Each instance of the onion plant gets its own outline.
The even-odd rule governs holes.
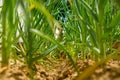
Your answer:
[[[75,13],[78,18],[77,17],[77,22],[79,23],[81,39],[82,43],[84,43],[92,50],[98,53],[97,54],[97,55],[101,55],[103,58],[103,56],[105,57],[106,56],[105,51],[106,51],[105,48],[106,44],[105,44],[109,37],[113,37],[112,36],[112,35],[110,36],[110,31],[113,32],[111,31],[115,28],[114,27],[118,25],[119,21],[119,13],[116,14],[116,12],[113,12],[113,9],[111,1],[107,0],[103,1],[105,0],[99,0],[101,1],[95,0],[86,1],[84,0],[78,1],[80,0],[76,0],[72,2],[71,3],[72,9],[73,9]],[[109,15],[105,15],[109,12],[110,12]],[[112,15],[115,14],[117,15]],[[116,11],[118,12],[118,10]],[[108,30],[109,28],[109,32]]]
[[[33,1],[29,0],[23,1],[25,0],[9,1],[5,0],[3,1],[2,14],[2,65],[4,66],[8,65],[10,54],[11,53],[13,52],[12,49],[16,49],[21,52],[20,53],[24,59],[24,61],[27,65],[30,72],[31,78],[33,74],[35,68],[34,63],[35,62],[51,53],[54,49],[60,49],[64,51],[64,54],[65,52],[72,63],[75,69],[77,70],[76,66],[67,49],[62,45],[64,41],[60,41],[61,36],[62,32],[62,28],[60,24],[57,19],[56,19],[52,16],[55,16],[54,12],[57,11],[57,8],[54,10],[52,6],[54,5],[55,7],[59,2],[62,4],[60,1],[55,0],[52,2],[46,1],[48,2],[40,1]],[[58,29],[58,32],[56,32],[56,29]],[[52,8],[52,11],[48,11],[51,10]],[[66,6],[66,4],[63,5]],[[22,13],[20,13],[21,10]],[[55,37],[56,35],[57,37],[57,38]],[[8,4],[9,2],[9,6]],[[57,14],[59,14],[58,12]],[[61,18],[60,16],[59,18]],[[17,46],[19,45],[19,47]],[[19,10],[20,8],[20,11]],[[11,15],[13,16],[10,16]],[[17,44],[18,42],[18,45]]]
[[[88,55],[97,59],[102,59],[102,57],[106,58],[106,51],[109,46],[111,46],[115,36],[115,31],[118,30],[119,26],[120,18],[120,7],[118,3],[120,1],[118,0],[68,0],[11,0],[3,0],[3,2],[1,14],[1,20],[0,24],[2,25],[1,29],[1,33],[2,41],[0,45],[2,49],[2,66],[7,66],[9,63],[10,56],[16,54],[14,50],[22,56],[22,58],[29,68],[31,77],[32,77],[33,74],[35,69],[34,63],[50,54],[50,55],[54,55],[57,51],[58,56],[62,50],[63,52],[62,56],[63,55],[65,54],[72,64],[76,70],[77,71],[78,71],[76,66],[75,63],[76,59],[80,57],[79,56],[83,59],[85,59],[87,54]]]
[[[2,37],[1,35],[2,39],[2,45],[1,43],[2,49],[2,66],[7,66],[9,62],[10,55],[11,51],[11,45],[13,44],[13,40],[15,29],[16,22],[15,11],[15,7],[16,3],[15,5],[15,0],[11,1],[7,0],[5,0],[3,1],[2,12],[1,11],[2,16],[1,19],[2,17]]]

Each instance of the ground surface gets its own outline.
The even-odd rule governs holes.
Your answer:
[[[60,61],[55,61],[51,62],[47,61],[41,64],[41,66],[37,64],[35,65],[36,69],[37,72],[36,72],[35,76],[32,76],[36,79],[34,80],[75,80],[77,75],[77,72],[74,71],[74,68],[73,68],[68,60],[64,60]],[[90,79],[84,79],[87,80],[120,80],[120,61],[118,60],[110,60],[103,65],[98,67],[92,74],[90,73],[88,78]],[[25,64],[18,61],[15,63],[11,59],[10,66],[7,68],[8,67],[0,68],[0,80],[30,80],[32,79],[28,78],[28,70],[25,65]],[[84,70],[88,68],[88,66],[91,66],[96,62],[91,60],[87,60],[81,61],[83,60],[79,60],[76,62],[79,69],[79,71],[81,74]]]

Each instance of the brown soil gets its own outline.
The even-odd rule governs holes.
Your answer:
[[[43,63],[41,63],[41,65],[37,63],[36,62],[35,68],[36,66],[36,72],[34,76],[33,75],[34,80],[75,80],[77,76],[77,73],[72,66],[68,60],[63,60],[61,61],[57,61],[50,63],[52,62],[47,61]],[[88,79],[84,79],[87,80],[120,80],[120,61],[118,60],[109,60],[109,61],[104,64],[104,65],[97,67],[97,69],[95,69],[95,70],[91,75],[90,73]],[[13,60],[11,60],[10,63],[9,67],[0,68],[0,80],[33,80],[28,77],[29,73],[28,75],[28,70],[25,64],[21,63],[23,62],[16,61],[16,62],[15,64]],[[80,73],[81,74],[90,66],[94,65],[95,61],[91,60],[77,60],[77,62],[76,63]]]

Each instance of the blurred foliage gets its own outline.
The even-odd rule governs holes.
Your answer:
[[[0,46],[2,46],[0,50],[1,50],[2,58],[2,65],[4,66],[8,65],[9,59],[12,57],[10,56],[15,54],[14,58],[16,58],[25,62],[30,70],[30,76],[34,75],[35,63],[41,59],[49,57],[59,58],[63,55],[66,56],[62,59],[67,58],[70,60],[76,71],[78,71],[75,62],[78,59],[86,59],[87,57],[93,59],[97,60],[101,60],[105,57],[105,61],[108,55],[107,52],[108,49],[112,49],[112,43],[116,41],[119,41],[120,35],[120,1],[118,0],[11,0],[13,1],[8,0],[4,0],[2,7],[1,5],[2,10],[0,14],[1,17],[0,24],[3,27],[0,27],[2,31],[0,33],[2,39],[1,42]],[[21,57],[17,56],[20,55]]]

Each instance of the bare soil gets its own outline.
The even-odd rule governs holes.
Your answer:
[[[57,60],[56,62],[56,60],[52,62],[48,61],[43,62],[45,63],[41,63],[39,64],[37,63],[33,66],[35,66],[35,70],[36,72],[34,76],[31,76],[35,79],[33,80],[76,80],[77,74],[77,73],[74,69],[71,64],[68,60],[60,60],[62,61]],[[95,70],[92,74],[89,74],[88,78],[84,80],[120,80],[120,60],[109,60],[109,61],[104,64],[105,65],[100,66],[96,69]],[[14,60],[10,60],[10,64],[9,67],[6,67],[0,68],[0,80],[32,80],[34,79],[30,79],[29,76],[28,70],[26,65],[22,62],[18,61],[14,62]],[[81,74],[90,66],[94,65],[95,61],[88,59],[90,60],[77,60],[76,63],[80,73]]]

